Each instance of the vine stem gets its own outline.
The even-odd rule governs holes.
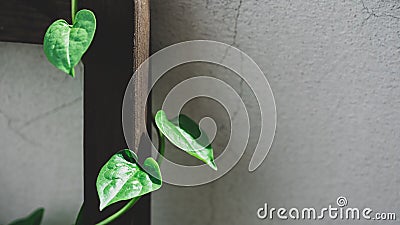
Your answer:
[[[130,200],[125,206],[115,213],[109,217],[98,223],[95,225],[105,225],[113,221],[129,210],[140,198],[142,196],[138,196]]]
[[[71,0],[71,13],[72,23],[76,22],[75,21],[75,15],[77,11],[77,1],[79,0]]]
[[[139,196],[130,200],[125,206],[115,213],[109,217],[98,223],[95,225],[105,225],[113,221],[129,210],[130,208],[134,206],[135,203],[139,200],[141,196]],[[158,164],[161,164],[165,151],[165,137],[160,130],[156,127],[158,131],[158,139],[159,147],[158,145],[160,155],[158,156],[157,161]]]

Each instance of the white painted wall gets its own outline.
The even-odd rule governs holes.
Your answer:
[[[232,44],[245,52],[256,61],[268,78],[275,96],[278,115],[277,131],[275,140],[267,159],[255,173],[246,172],[252,151],[249,151],[232,171],[217,181],[203,186],[186,188],[166,185],[152,196],[152,220],[154,225],[199,224],[241,225],[280,224],[376,224],[376,221],[299,221],[259,220],[255,211],[265,203],[278,207],[313,207],[321,208],[335,203],[337,196],[346,196],[351,207],[370,207],[379,211],[400,213],[400,62],[400,3],[395,0],[380,1],[376,0],[278,0],[262,1],[258,0],[212,1],[176,0],[170,1],[152,0],[151,4],[152,24],[152,47],[155,51],[177,42],[195,39],[210,39]],[[214,76],[228,81],[241,95],[249,107],[250,112],[255,113],[254,101],[247,87],[241,84],[237,77],[223,69],[212,69],[204,65],[187,65],[169,72],[160,82],[157,90],[153,91],[154,111],[158,108],[163,98],[174,85],[188,77],[201,74]],[[217,140],[214,146],[217,150],[224,147],[229,130],[226,125],[229,121],[217,104],[204,100],[197,100],[188,104],[183,110],[197,120],[207,113],[219,122]],[[168,156],[180,162],[188,160],[186,156],[168,147]],[[251,120],[253,127],[252,134],[257,135],[258,119],[255,115]],[[254,136],[250,141],[254,148]]]
[[[79,65],[77,71],[77,78],[73,79],[53,67],[47,60],[40,45],[19,44],[2,42],[0,46],[0,182],[0,224],[6,224],[14,219],[26,216],[38,207],[46,208],[43,225],[72,225],[83,200],[83,127],[82,86],[83,65]]]

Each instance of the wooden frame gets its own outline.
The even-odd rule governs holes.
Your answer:
[[[121,110],[125,89],[134,71],[149,55],[149,0],[98,1],[100,0],[79,0],[79,8],[88,8],[95,12],[98,24],[96,34],[92,45],[83,59],[85,68],[84,81],[84,192],[86,224],[94,224],[120,208],[124,203],[112,206],[100,214],[98,208],[99,202],[95,186],[97,174],[101,167],[112,154],[119,150],[127,147],[122,130],[122,119]],[[0,41],[5,41],[41,44],[47,26],[56,19],[63,18],[70,22],[70,0],[8,0],[0,2]],[[112,224],[133,224],[150,225],[150,196],[145,196],[130,211]],[[147,101],[144,97],[148,87],[147,74],[139,78],[135,86],[135,105],[139,105],[140,101]],[[135,146],[139,145],[138,140],[143,132],[147,132],[145,127],[135,126]],[[146,114],[137,109],[134,116],[134,120],[145,119]]]

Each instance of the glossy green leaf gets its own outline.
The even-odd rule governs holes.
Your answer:
[[[45,54],[50,62],[56,67],[74,77],[74,67],[78,64],[82,57],[89,47],[93,39],[96,27],[96,20],[92,11],[83,9],[77,12],[75,18],[74,24],[70,25],[64,20],[61,19],[56,21],[50,25],[44,37],[44,41],[43,45]]]
[[[164,111],[161,110],[157,112],[155,117],[156,125],[172,144],[173,144],[184,151],[209,165],[212,169],[217,170],[216,165],[214,161],[213,150],[210,144],[206,135],[200,135],[203,133],[205,134],[193,120],[188,117],[184,115],[179,115],[179,117],[169,121]]]
[[[28,216],[27,217],[16,220],[9,224],[10,225],[40,225],[41,222],[43,217],[44,211],[44,209],[42,208],[38,208],[40,209],[37,209]]]
[[[159,167],[156,161],[151,158],[147,158],[144,162],[142,167],[139,166],[137,162],[138,160],[136,154],[132,151],[128,149],[125,149],[112,156],[108,162],[104,165],[99,173],[96,184],[98,193],[100,200],[100,210],[102,210],[106,207],[114,203],[119,201],[132,199],[132,198],[143,195],[156,190],[160,188],[162,184],[162,180]]]

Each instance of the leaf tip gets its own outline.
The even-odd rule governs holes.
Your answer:
[[[155,116],[155,118],[158,118],[166,116],[166,113],[162,110],[158,110]]]
[[[99,210],[102,211],[110,205],[113,204],[109,201],[105,201],[107,200],[103,198],[103,200],[100,196],[100,199]]]
[[[213,161],[208,165],[215,171],[217,171],[218,170],[216,165],[214,161]]]
[[[144,168],[149,175],[159,181],[159,184],[162,185],[162,177],[159,165],[158,165],[157,161],[150,157],[144,161]]]
[[[106,206],[103,205],[103,203],[100,203],[99,210],[102,211],[103,211],[103,210]]]

